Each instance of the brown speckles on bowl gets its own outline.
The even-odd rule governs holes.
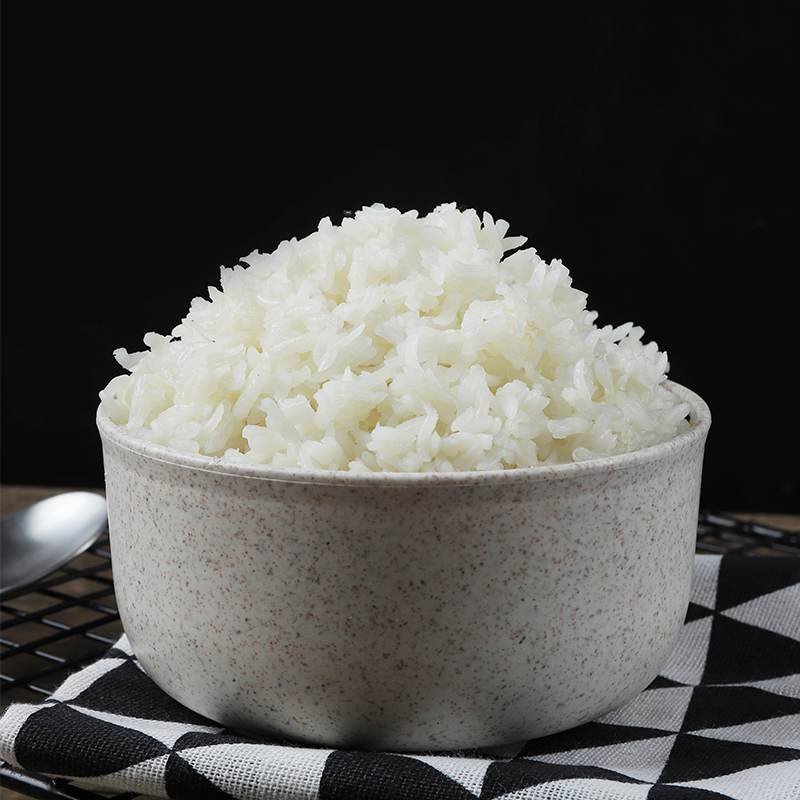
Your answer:
[[[704,444],[710,421],[707,407],[695,394],[671,385],[692,407],[692,429],[670,442],[636,453],[572,465],[500,472],[413,475],[306,472],[235,466],[142,444],[98,414],[104,452],[115,581],[123,623],[142,665],[159,685],[185,705],[230,726],[331,745],[430,750],[488,746],[547,734],[584,722],[624,702],[656,676],[680,629],[688,598]]]

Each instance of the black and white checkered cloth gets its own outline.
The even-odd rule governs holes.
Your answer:
[[[323,749],[259,741],[231,733],[182,707],[159,690],[139,667],[124,637],[102,660],[70,677],[43,705],[13,705],[0,720],[0,757],[26,770],[73,779],[82,786],[176,798],[304,799],[318,797],[329,800],[467,800],[471,798],[515,800],[800,800],[800,559],[698,556],[689,614],[676,649],[654,684],[622,708],[577,729],[522,744],[506,755],[468,754],[411,755]]]

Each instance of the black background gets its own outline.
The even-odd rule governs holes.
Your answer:
[[[282,238],[309,233],[319,219],[376,202],[424,211],[449,200],[505,218],[547,258],[561,257],[605,324],[634,320],[670,354],[672,378],[695,389],[710,403],[714,419],[706,457],[703,502],[728,509],[797,510],[797,298],[790,288],[796,269],[797,185],[792,169],[799,135],[792,115],[797,99],[792,21],[785,7],[748,4],[703,8],[686,17],[674,10],[621,12],[570,6],[561,22],[513,17],[493,7],[453,10],[440,22],[427,10],[386,6],[344,18],[305,5],[294,15],[266,7],[261,16],[238,16],[221,5],[206,14],[104,4],[5,3],[4,7],[3,480],[7,483],[101,485],[102,469],[93,418],[99,389],[119,371],[110,353],[118,345],[136,351],[146,330],[167,333],[225,266],[257,247],[271,251]]]

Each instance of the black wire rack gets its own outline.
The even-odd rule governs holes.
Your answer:
[[[122,632],[114,594],[108,538],[106,533],[87,551],[51,575],[33,585],[9,592],[0,599],[0,644],[2,648],[0,679],[3,689],[2,708],[14,702],[36,703],[48,697],[68,675],[97,658],[117,641]],[[800,534],[718,513],[705,512],[699,518],[697,553],[779,556],[800,556]],[[102,795],[82,789],[64,780],[55,780],[14,769],[0,761],[0,785],[35,798],[67,800],[95,800],[101,797],[128,800],[137,796],[132,793]]]

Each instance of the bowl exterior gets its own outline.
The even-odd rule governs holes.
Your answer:
[[[124,628],[144,669],[166,692],[191,709],[231,727],[333,746],[429,750],[489,746],[545,735],[585,722],[625,702],[655,677],[674,644],[685,616],[693,562],[704,436],[657,459],[623,469],[604,469],[567,478],[464,485],[432,482],[413,487],[376,484],[356,486],[287,482],[204,471],[149,457],[102,434],[115,584]]]

